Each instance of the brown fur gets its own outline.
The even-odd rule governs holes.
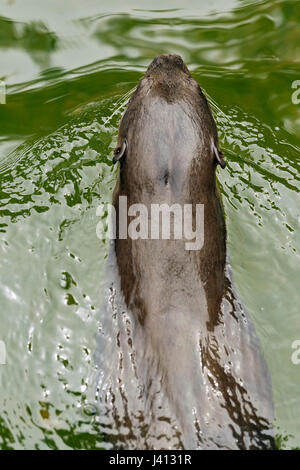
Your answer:
[[[118,215],[119,205],[118,198],[122,195],[127,196],[128,204],[143,203],[149,208],[152,203],[204,204],[204,247],[199,251],[184,250],[184,240],[147,240],[115,239],[115,251],[122,293],[136,327],[135,346],[138,355],[137,362],[150,384],[159,378],[181,428],[184,445],[193,447],[267,448],[273,445],[268,433],[272,416],[272,399],[269,377],[251,321],[235,297],[230,278],[226,272],[226,234],[224,216],[216,181],[216,168],[218,161],[222,163],[222,156],[214,151],[212,145],[219,151],[216,125],[207,101],[198,84],[192,77],[181,58],[175,55],[163,55],[154,59],[132,97],[120,124],[118,142],[118,148],[122,147],[125,138],[128,146],[120,161],[120,172],[113,199]],[[249,401],[252,411],[243,411]],[[147,368],[145,360],[146,350],[148,355]],[[226,373],[227,362],[231,371]]]

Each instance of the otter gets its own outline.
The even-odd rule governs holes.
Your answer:
[[[114,348],[118,348],[118,357],[109,370],[110,381],[106,378],[104,403],[110,403],[113,409],[114,423],[111,427],[111,436],[122,435],[116,446],[146,449],[153,448],[199,449],[274,449],[274,441],[272,428],[273,412],[271,381],[261,347],[252,322],[233,286],[231,272],[226,251],[226,231],[224,214],[216,179],[216,166],[225,167],[224,157],[219,147],[216,125],[206,97],[179,55],[164,54],[154,58],[132,96],[120,123],[117,144],[112,162],[121,164],[112,202],[116,211],[116,236],[111,249],[111,265],[115,263],[115,275],[108,288],[114,326],[110,328],[110,353],[113,358]],[[153,239],[133,238],[120,236],[120,196],[126,196],[128,205],[141,204],[148,208],[153,204],[202,204],[204,208],[204,242],[199,250],[186,250],[185,238]],[[193,212],[193,226],[197,223]]]

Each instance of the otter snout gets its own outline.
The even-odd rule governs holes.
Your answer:
[[[154,58],[154,59],[147,69],[146,75],[150,76],[148,75],[155,73],[167,73],[179,71],[183,72],[188,75],[190,74],[183,60],[179,55],[173,54],[163,54]]]

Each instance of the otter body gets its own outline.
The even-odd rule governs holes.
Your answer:
[[[131,439],[128,447],[146,448],[227,449],[257,449],[274,448],[271,426],[273,416],[272,395],[269,375],[253,325],[234,291],[226,258],[226,233],[224,216],[215,176],[217,163],[225,167],[222,154],[219,150],[216,125],[205,96],[179,56],[163,55],[154,59],[132,97],[121,121],[114,161],[120,161],[120,171],[113,198],[117,216],[117,233],[111,255],[118,280],[110,285],[110,292],[117,296],[119,308],[115,307],[115,327],[109,333],[112,338],[119,335],[118,350],[114,373],[110,375],[110,390],[115,398],[119,394],[119,405],[115,404],[114,427],[129,426]],[[200,250],[186,250],[186,239],[135,239],[119,237],[120,196],[126,196],[128,207],[134,204],[143,204],[151,212],[151,204],[186,205],[202,204],[204,208],[204,241]],[[117,389],[121,379],[123,397]],[[193,227],[197,223],[193,211]]]

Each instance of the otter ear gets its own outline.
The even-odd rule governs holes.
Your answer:
[[[219,150],[218,149],[214,143],[213,141],[212,144],[212,149],[214,157],[219,165],[220,165],[222,169],[224,169],[226,165],[226,161],[225,163],[223,156],[224,157],[223,153]]]
[[[218,150],[216,156],[217,161],[218,163],[221,167],[223,170],[226,166],[226,163],[223,157],[224,157],[223,152],[222,152]]]
[[[127,139],[125,137],[122,144],[122,145],[117,147],[114,151],[114,155],[113,160],[112,160],[114,164],[118,161],[120,161],[125,155],[126,151],[128,147]]]

